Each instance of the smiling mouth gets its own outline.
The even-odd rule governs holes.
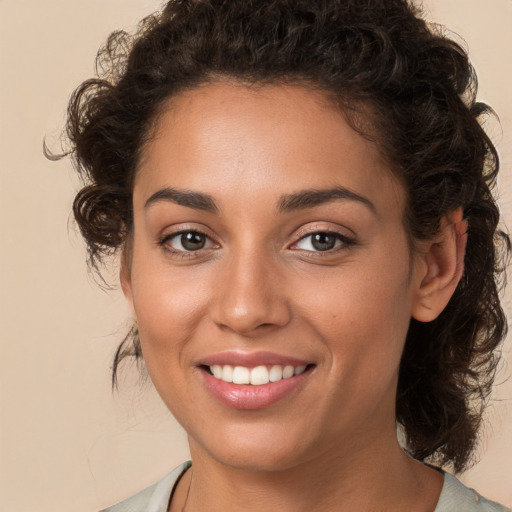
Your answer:
[[[242,366],[220,365],[202,365],[203,369],[215,378],[221,381],[234,384],[259,386],[284,380],[303,374],[316,365],[311,364],[298,366],[286,365],[262,365],[251,368]]]

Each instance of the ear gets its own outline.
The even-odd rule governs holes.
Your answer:
[[[131,274],[131,264],[129,255],[127,254],[128,250],[125,248],[122,253],[121,257],[120,276],[120,280],[121,286],[131,312],[135,323],[137,320],[134,305],[132,289]]]
[[[450,212],[442,218],[439,233],[434,239],[424,243],[419,250],[417,265],[418,274],[416,279],[418,283],[413,303],[412,317],[421,322],[428,322],[433,320],[441,313],[448,303],[462,276],[464,268],[464,259],[467,237],[468,222],[463,217],[462,207]]]

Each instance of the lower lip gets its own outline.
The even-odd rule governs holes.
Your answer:
[[[270,406],[289,396],[300,388],[308,377],[310,373],[309,367],[304,373],[290,378],[262,385],[240,385],[226,382],[216,378],[205,370],[201,370],[204,382],[208,390],[223,404],[236,409],[251,410],[262,409]]]

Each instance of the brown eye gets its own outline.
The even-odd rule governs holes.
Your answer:
[[[207,236],[201,233],[193,231],[179,233],[171,237],[169,241],[169,245],[174,249],[180,251],[197,251],[202,249],[206,246],[207,240]]]
[[[338,248],[340,246],[344,243],[350,242],[348,240],[344,240],[339,234],[331,232],[316,232],[308,235],[299,240],[296,244],[296,248],[307,251],[318,252],[323,252]]]
[[[325,251],[333,249],[335,246],[337,241],[337,237],[331,234],[327,233],[318,233],[311,236],[311,243],[312,247],[318,251]]]

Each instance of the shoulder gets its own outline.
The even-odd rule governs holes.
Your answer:
[[[483,497],[474,490],[467,487],[454,476],[445,472],[443,488],[435,512],[512,512],[512,509],[506,507]]]
[[[143,510],[146,512],[167,512],[169,501],[174,487],[179,479],[187,469],[191,466],[191,461],[183,463],[156,483],[148,487],[131,497],[117,504],[100,511],[101,512],[139,512]]]

